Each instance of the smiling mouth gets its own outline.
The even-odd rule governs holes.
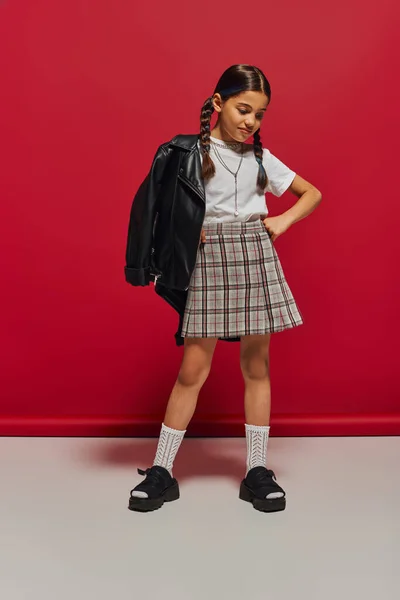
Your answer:
[[[239,128],[240,130],[246,133],[251,134],[252,132],[244,128]]]

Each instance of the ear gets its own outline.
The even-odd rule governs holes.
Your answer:
[[[220,113],[222,109],[223,103],[221,96],[219,93],[217,93],[213,95],[212,102],[214,109],[216,112]]]

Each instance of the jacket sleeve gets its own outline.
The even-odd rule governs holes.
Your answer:
[[[140,186],[133,200],[130,215],[128,230],[126,253],[125,278],[127,282],[135,286],[144,286],[149,285],[150,281],[154,281],[154,275],[151,271],[151,257],[153,242],[153,233],[154,223],[157,212],[157,202],[163,175],[167,161],[168,155],[164,147],[160,146],[155,155],[150,171]]]

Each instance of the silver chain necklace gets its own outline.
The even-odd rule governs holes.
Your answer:
[[[239,142],[229,142],[219,143],[215,141],[212,139],[210,139],[211,143],[216,146],[223,148],[233,149],[234,148],[238,148],[243,143]]]
[[[234,213],[236,217],[240,213],[238,212],[237,191],[237,176],[243,160],[243,144],[241,143],[235,144],[235,146],[241,146],[241,156],[238,168],[234,173],[225,163],[220,155],[220,154],[215,146],[219,145],[211,140],[215,154],[218,160],[226,170],[230,172],[234,176],[235,182],[235,211]],[[225,146],[228,147],[230,146]]]

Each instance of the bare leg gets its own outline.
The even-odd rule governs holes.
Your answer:
[[[271,334],[261,335],[243,336],[241,339],[241,349],[240,356],[241,368],[245,384],[245,413],[246,423],[259,426],[265,426],[269,425],[271,408],[271,388],[269,366],[269,349]]]
[[[184,354],[178,376],[169,399],[164,419],[164,424],[173,429],[182,430],[186,429],[194,413],[197,403],[198,395],[210,372],[213,354],[215,349],[218,338],[184,338]]]

